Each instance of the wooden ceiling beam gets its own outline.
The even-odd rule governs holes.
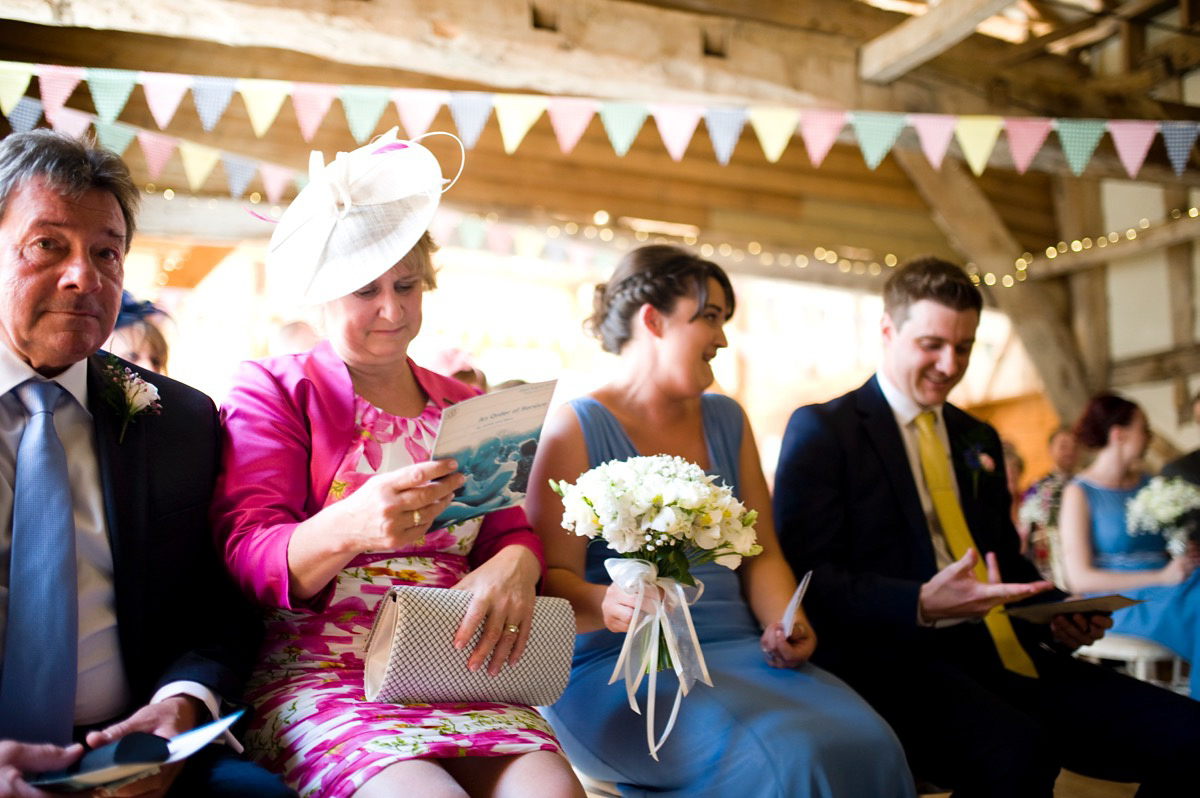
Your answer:
[[[1114,259],[1129,257],[1193,241],[1200,237],[1200,218],[1185,214],[1179,217],[1145,229],[1134,229],[1134,238],[1128,238],[1128,231],[1117,231],[1119,238],[1103,247],[1094,244],[1089,248],[1062,253],[1052,259],[1037,253],[1028,268],[1028,275],[1035,280],[1043,280],[1088,269]]]
[[[973,34],[978,25],[1011,4],[1012,0],[944,0],[919,16],[910,17],[886,33],[864,44],[859,50],[859,76],[863,81],[886,85],[944,52]]]

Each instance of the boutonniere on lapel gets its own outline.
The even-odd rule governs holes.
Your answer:
[[[971,476],[972,486],[972,498],[978,498],[979,482],[982,474],[993,474],[996,470],[996,460],[984,450],[985,443],[989,440],[985,427],[977,426],[962,440],[961,450],[964,464]]]
[[[128,426],[137,416],[145,414],[156,415],[160,414],[161,408],[157,387],[147,382],[127,367],[123,367],[115,357],[110,356],[102,370],[104,385],[103,396],[120,416],[121,424],[117,443],[122,443]]]

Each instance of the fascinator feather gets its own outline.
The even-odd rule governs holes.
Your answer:
[[[397,127],[350,153],[340,152],[328,165],[316,150],[310,156],[310,180],[283,214],[269,242],[266,267],[304,303],[318,304],[343,297],[366,285],[395,265],[414,247],[431,222],[447,182],[433,153],[416,141],[399,140]]]

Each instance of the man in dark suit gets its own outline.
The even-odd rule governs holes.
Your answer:
[[[1004,603],[1061,597],[1019,553],[996,431],[944,401],[967,369],[982,306],[981,293],[958,266],[927,257],[899,267],[884,289],[883,356],[879,372],[860,388],[827,403],[799,408],[789,420],[776,473],[774,510],[783,548],[796,573],[814,569],[806,607],[822,641],[813,660],[848,681],[890,722],[904,744],[915,774],[964,796],[1049,797],[1061,765],[1100,778],[1142,783],[1138,796],[1180,795],[1195,791],[1194,764],[1200,752],[1200,703],[1072,658],[1073,649],[1098,639],[1112,623],[1105,615],[1061,615],[1042,627],[1010,618],[997,610]]]
[[[1166,477],[1180,477],[1194,484],[1200,485],[1200,449],[1196,449],[1181,456],[1165,465],[1162,469],[1161,474]],[[1200,426],[1200,392],[1193,397],[1192,403],[1193,421]]]
[[[212,401],[196,390],[96,352],[112,330],[120,302],[124,259],[132,236],[138,195],[125,166],[115,154],[51,131],[37,130],[0,141],[0,587],[4,587],[0,616],[0,796],[38,794],[20,779],[19,771],[66,765],[82,752],[71,740],[96,747],[138,730],[171,737],[224,713],[223,703],[236,699],[256,652],[260,622],[224,574],[206,517],[219,461],[218,419]],[[277,778],[235,755],[232,736],[226,745],[211,745],[193,757],[124,787],[121,796],[294,796]],[[72,577],[52,586],[55,596],[32,635],[19,633],[37,580],[21,582],[23,545],[62,529],[67,532],[50,547],[74,546],[74,557],[62,557]],[[29,391],[49,397],[49,424],[63,468],[30,466],[22,439],[36,426]],[[63,507],[45,507],[47,523],[20,506],[30,478],[53,481],[61,473]],[[67,644],[51,654],[52,638]]]

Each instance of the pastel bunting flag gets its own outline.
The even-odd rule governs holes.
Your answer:
[[[169,73],[141,72],[139,77],[148,106],[155,121],[160,130],[166,129],[172,120],[181,102],[183,96],[192,85],[191,76]]]
[[[195,106],[205,132],[211,132],[225,112],[234,92],[236,83],[233,78],[208,76],[192,76],[192,93]]]
[[[1188,121],[1173,121],[1162,121],[1160,128],[1169,159],[1177,175],[1181,175],[1186,167],[1199,129],[1196,122]]]
[[[220,158],[220,151],[214,148],[181,139],[178,144],[178,148],[188,185],[193,192],[199,191],[206,181]]]
[[[541,231],[527,226],[517,227],[513,234],[513,250],[517,256],[527,258],[536,258],[540,256],[543,248],[545,237]]]
[[[56,112],[63,107],[76,87],[82,80],[85,73],[83,68],[49,65],[38,65],[36,69],[39,81],[39,92],[43,107],[43,111],[48,121],[52,120]]]
[[[390,100],[390,90],[384,87],[343,85],[340,89],[339,94],[350,131],[356,142],[361,145],[371,138]]]
[[[474,214],[468,214],[461,219],[457,229],[458,243],[464,248],[476,250],[483,249],[486,239],[486,229],[484,221],[478,216]]]
[[[599,109],[601,121],[615,153],[619,156],[623,156],[627,153],[645,121],[648,112],[645,105],[638,103],[612,102],[602,102]]]
[[[648,110],[653,117],[657,128],[670,157],[677,162],[681,160],[687,149],[705,109],[700,105],[680,103],[651,103]]]
[[[1108,120],[1108,128],[1120,160],[1130,178],[1136,178],[1158,133],[1159,125],[1157,121],[1141,120]]]
[[[138,78],[138,72],[123,69],[87,68],[85,76],[97,115],[103,122],[113,122],[120,114],[127,103]]]
[[[513,253],[513,237],[508,224],[492,223],[486,228],[486,245],[489,252],[502,255],[509,255]]]
[[[26,132],[34,128],[42,116],[43,105],[41,101],[35,98],[25,96],[20,98],[6,116],[13,132],[18,133]]]
[[[244,195],[246,188],[257,172],[257,162],[248,158],[227,153],[220,153],[220,159],[225,173],[231,197],[240,198]]]
[[[463,214],[450,210],[446,205],[440,205],[429,226],[429,232],[433,240],[441,244],[448,243],[452,238]]]
[[[493,104],[493,94],[483,92],[451,92],[448,104],[460,138],[465,148],[470,149],[474,147],[490,115]]]
[[[971,171],[977,176],[982,174],[986,167],[1003,125],[1003,119],[997,116],[987,115],[960,116],[956,126],[956,138]]]
[[[850,119],[865,161],[870,169],[874,170],[891,149],[906,123],[904,114],[880,112],[853,112]]]
[[[955,132],[956,120],[954,116],[939,114],[924,114],[916,113],[908,115],[908,122],[916,131],[921,148],[928,161],[935,169],[940,170],[946,152]]]
[[[291,89],[291,84],[285,81],[275,80],[241,78],[236,83],[237,90],[242,96],[252,128],[256,136],[260,138],[270,129]]]
[[[772,163],[777,162],[797,131],[800,115],[799,109],[780,106],[751,106],[747,112],[747,117],[767,160]]]
[[[1057,126],[1059,139],[1070,169],[1077,177],[1084,171],[1106,129],[1106,120],[1094,119],[1058,119]]]
[[[1037,117],[1008,117],[1004,121],[1010,153],[1018,174],[1024,174],[1034,158],[1040,150],[1054,125],[1052,119]]]
[[[7,117],[20,99],[25,96],[33,75],[33,67],[28,64],[0,61],[0,112]]]
[[[280,202],[284,193],[293,179],[293,170],[275,164],[263,163],[259,165],[259,170],[264,187],[264,191],[269,202],[273,204]]]
[[[303,139],[307,142],[311,141],[338,94],[338,87],[328,84],[293,82],[291,91],[293,107]]]
[[[547,106],[548,98],[543,95],[505,94],[495,94],[493,101],[504,150],[506,154],[514,153],[530,129],[543,114]]]
[[[391,95],[406,136],[410,139],[415,139],[429,131],[438,112],[449,101],[449,92],[443,90],[421,89],[393,89]]]
[[[99,143],[104,147],[119,155],[124,155],[135,136],[137,129],[131,126],[117,122],[108,122],[96,118],[93,122]]]
[[[179,146],[179,141],[175,137],[146,130],[139,130],[136,136],[147,165],[149,175],[152,180],[157,180],[167,162]]]
[[[744,108],[710,108],[705,115],[705,122],[715,154],[719,163],[727,165],[737,144],[746,121],[746,112]]]
[[[811,162],[814,167],[819,167],[843,129],[847,112],[838,110],[813,109],[803,111],[800,116],[799,129]]]
[[[67,107],[62,107],[56,111],[53,117],[48,119],[55,130],[75,138],[81,138],[88,130],[92,121],[93,115]]]
[[[547,115],[554,131],[560,150],[563,154],[571,153],[579,141],[596,112],[597,106],[596,100],[590,98],[570,97],[556,97],[550,99],[547,106]]]

